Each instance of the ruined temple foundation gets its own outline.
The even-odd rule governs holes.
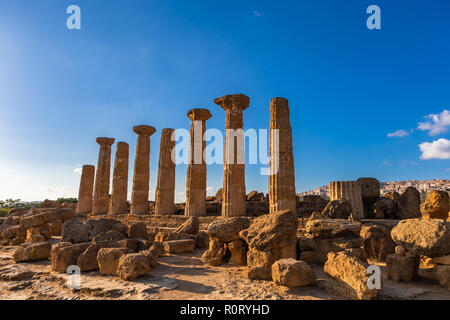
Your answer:
[[[80,182],[78,200],[77,209],[77,213],[86,214],[92,212],[93,192],[94,184],[95,166],[89,165],[83,165],[82,172]]]
[[[215,99],[214,102],[226,111],[226,129],[224,153],[224,170],[223,191],[222,216],[226,217],[235,216],[246,216],[246,198],[245,175],[245,144],[243,128],[243,110],[249,107],[249,97],[242,94],[228,95]],[[241,129],[241,133],[235,134],[237,129]]]
[[[107,214],[108,210],[110,180],[111,145],[115,142],[115,138],[97,138],[97,142],[100,146],[97,169],[96,174],[94,190],[94,198],[92,214],[95,215],[100,215]]]
[[[115,159],[113,176],[112,189],[110,208],[109,213],[112,214],[123,214],[127,213],[128,209],[127,199],[128,183],[128,175],[129,153],[129,145],[124,142],[119,142],[117,145],[116,155]]]
[[[172,151],[175,146],[175,141],[171,139],[175,131],[176,130],[167,128],[162,130],[161,135],[161,139],[159,159],[159,164],[157,186],[155,196],[155,215],[170,215],[174,214],[175,208],[174,202],[175,196],[175,159],[172,159]]]
[[[270,156],[269,167],[270,171],[269,176],[269,192],[270,214],[282,210],[289,210],[296,214],[296,204],[294,160],[292,138],[292,129],[290,123],[290,116],[288,100],[283,98],[275,98],[271,100],[270,108],[271,116],[270,126],[269,147]]]
[[[150,172],[149,168],[150,156],[150,137],[157,130],[153,127],[149,126],[135,126],[133,130],[138,136],[137,140],[136,153],[134,167],[134,171],[132,192],[130,214],[149,214],[149,186]]]
[[[358,182],[354,181],[337,181],[335,182],[330,182],[330,200],[334,200],[343,199],[347,200],[350,204],[352,209],[352,216],[354,220],[360,220],[364,218],[364,214],[362,198],[361,186]]]
[[[203,155],[206,145],[203,136],[206,130],[206,121],[212,116],[209,110],[205,109],[193,109],[188,112],[187,116],[191,120],[190,133],[189,163],[187,172],[186,193],[186,197],[185,216],[206,216],[206,174],[207,170]]]

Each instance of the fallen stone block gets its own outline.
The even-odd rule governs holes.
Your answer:
[[[186,239],[184,240],[178,240],[168,241],[164,242],[165,252],[172,254],[176,254],[188,252],[193,252],[195,248],[195,245],[194,240],[190,239]]]
[[[83,253],[91,244],[89,243],[79,244],[73,245],[70,243],[59,243],[58,245],[52,248],[50,256],[51,256],[51,270],[56,272],[65,273],[68,267],[72,265],[77,265],[78,256]]]
[[[49,258],[52,247],[50,243],[46,242],[34,243],[29,242],[22,245],[21,247],[17,248],[13,254],[13,257],[17,264],[18,263],[22,262],[35,261],[44,260]]]
[[[387,255],[386,262],[386,269],[388,276],[388,278],[396,282],[405,282],[405,283],[409,282],[414,278],[417,273],[418,269],[418,260],[414,258],[395,254]]]
[[[97,260],[99,268],[101,274],[116,275],[117,273],[117,269],[121,256],[127,254],[131,253],[131,250],[127,248],[103,248],[98,251]]]
[[[311,285],[315,282],[315,276],[313,272],[309,266],[305,262],[292,259],[282,259],[277,261],[273,264],[271,268],[272,274],[272,278],[275,284],[288,287],[299,287]]]
[[[133,280],[146,275],[150,274],[151,269],[149,261],[149,258],[145,255],[141,253],[134,253],[132,254],[125,254],[121,256],[118,263],[117,272],[118,276],[124,280]]]
[[[450,224],[447,223],[440,219],[431,219],[427,220],[415,219],[409,219],[405,220],[402,220],[392,229],[391,234],[392,238],[396,244],[402,246],[412,255],[424,255],[432,258],[446,255],[450,253]]]
[[[331,252],[328,255],[328,259],[324,266],[324,270],[330,280],[327,285],[328,289],[335,291],[338,293],[350,298],[362,300],[368,300],[376,298],[379,290],[375,289],[369,289],[367,286],[368,275],[366,273],[366,267],[363,262],[358,259],[351,256],[348,253],[342,252],[335,253]]]
[[[147,239],[148,234],[147,233],[147,228],[145,223],[141,222],[137,223],[135,223],[130,226],[128,232],[129,237],[132,238],[136,238]]]

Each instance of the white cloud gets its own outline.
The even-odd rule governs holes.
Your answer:
[[[75,170],[74,168],[74,173],[81,174],[82,172],[82,168],[76,168]]]
[[[438,159],[450,159],[450,140],[449,140],[442,138],[431,143],[429,142],[425,142],[419,145],[420,151],[421,149],[422,154],[420,158],[423,160]]]
[[[418,129],[424,131],[429,131],[429,136],[435,136],[439,134],[447,132],[450,125],[450,110],[445,110],[438,114],[430,114],[425,117],[428,121],[418,123]]]
[[[387,137],[391,138],[392,137],[404,137],[409,135],[410,134],[406,131],[402,129],[401,129],[399,130],[398,130],[392,133],[388,133],[387,136]]]
[[[259,17],[263,16],[262,15],[262,12],[258,11],[259,10],[254,10],[253,12],[254,16]]]
[[[207,190],[207,194],[210,195],[215,195],[217,191],[215,187],[211,186],[208,186],[206,190]]]

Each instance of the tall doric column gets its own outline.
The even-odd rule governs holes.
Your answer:
[[[100,146],[96,175],[94,191],[93,215],[98,215],[107,214],[108,210],[109,194],[110,178],[111,146],[115,140],[114,138],[97,138],[97,142]]]
[[[77,213],[84,214],[91,213],[92,211],[93,194],[94,180],[95,170],[95,166],[89,165],[83,165],[82,172],[80,182],[78,200],[77,209]]]
[[[362,199],[361,185],[355,181],[338,181],[334,182],[330,182],[330,200],[346,199],[350,203],[352,211],[352,216],[354,220],[360,220],[364,218],[363,204]]]
[[[159,162],[157,186],[155,196],[155,215],[173,215],[175,210],[174,204],[175,190],[175,163],[172,159],[172,152],[175,146],[175,141],[171,139],[175,131],[174,129],[164,128],[161,133],[161,142],[160,147]]]
[[[131,201],[131,207],[130,214],[149,214],[149,185],[150,171],[149,167],[150,155],[150,136],[157,130],[153,127],[149,126],[136,126],[132,129],[138,136],[137,141],[135,161],[134,168],[133,185]]]
[[[203,138],[206,128],[206,121],[212,116],[209,110],[205,109],[193,109],[188,112],[187,116],[191,120],[190,133],[190,139],[189,162],[187,173],[185,216],[206,216],[206,165],[203,155],[206,144]]]
[[[119,142],[117,145],[116,155],[115,159],[113,177],[112,190],[110,210],[110,214],[126,214],[128,209],[127,200],[128,184],[129,150],[129,145],[124,142]]]
[[[245,176],[245,144],[243,128],[243,112],[249,105],[249,98],[241,94],[235,95],[228,95],[215,99],[215,103],[220,106],[226,111],[226,130],[224,154],[224,169],[223,192],[222,215],[226,217],[233,216],[246,216],[246,199]]]
[[[292,129],[290,123],[290,116],[288,100],[283,98],[275,98],[271,100],[270,107],[271,116],[270,125],[269,145],[270,151],[269,166],[270,170],[269,181],[269,192],[270,214],[282,210],[289,210],[296,214],[295,172],[294,169],[294,163],[292,137]]]

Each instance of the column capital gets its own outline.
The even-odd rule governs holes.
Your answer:
[[[154,127],[145,125],[141,125],[133,127],[133,130],[137,135],[142,136],[149,136],[153,135],[156,131],[156,130]]]
[[[192,121],[197,120],[201,121],[205,121],[211,118],[212,116],[209,110],[208,109],[204,109],[198,108],[197,109],[193,109],[189,111],[188,111],[187,115],[190,120]]]
[[[250,101],[249,97],[246,96],[242,94],[236,94],[232,95],[228,95],[221,97],[215,99],[214,102],[225,110],[227,111],[231,109],[238,109],[242,111],[249,107],[249,103]]]
[[[115,141],[115,139],[113,138],[100,137],[96,139],[96,141],[99,145],[104,146],[104,145],[111,146]]]

